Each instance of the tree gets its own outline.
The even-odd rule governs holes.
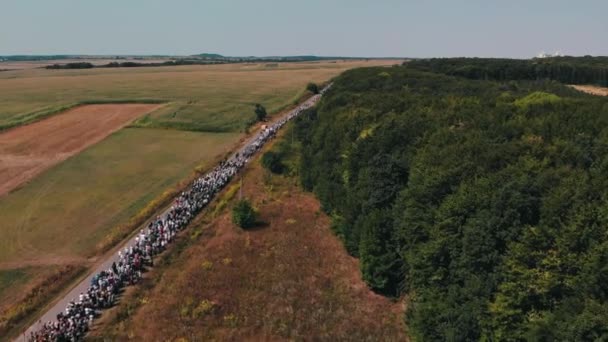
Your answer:
[[[255,110],[254,111],[258,121],[263,121],[266,119],[267,115],[267,113],[265,107],[260,104],[256,104],[255,106]]]
[[[319,92],[319,90],[317,84],[311,82],[310,84],[309,82],[306,88],[306,89],[314,94],[318,94]]]
[[[395,240],[392,234],[394,231],[391,220],[390,211],[374,209],[370,214],[363,217],[358,224],[361,235],[359,248],[360,264],[362,275],[367,284],[376,291],[391,296],[397,296],[399,293],[399,287],[402,280],[402,267],[401,260],[396,252],[395,244]]]
[[[256,217],[256,213],[248,200],[241,200],[234,206],[232,214],[233,223],[242,228],[245,229],[253,227],[255,225]]]
[[[269,151],[264,153],[261,159],[262,166],[267,169],[273,173],[277,174],[281,174],[284,170],[284,166],[281,161],[281,156],[275,152]]]

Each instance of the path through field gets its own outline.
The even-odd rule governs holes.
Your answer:
[[[590,94],[598,96],[608,96],[608,88],[606,87],[602,87],[590,85],[571,85],[569,86],[577,90]]]
[[[52,166],[74,155],[88,147],[102,140],[110,134],[125,126],[133,120],[160,107],[158,104],[102,104],[80,106],[66,112],[32,124],[11,129],[5,132],[0,133],[0,197],[30,180]]]

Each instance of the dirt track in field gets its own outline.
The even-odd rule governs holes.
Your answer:
[[[608,96],[608,88],[604,87],[595,86],[587,85],[571,85],[571,87],[577,90],[588,93],[593,95],[602,96]]]
[[[90,105],[80,106],[49,118],[29,125],[19,127],[0,133],[0,197],[6,194],[32,179],[43,171],[94,144],[102,140],[110,134],[123,127],[139,116],[152,111],[161,106],[157,104],[104,104],[102,105]]]

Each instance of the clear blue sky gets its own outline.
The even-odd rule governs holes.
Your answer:
[[[250,55],[298,55],[302,54],[352,56],[477,56],[532,57],[541,51],[552,52],[557,50],[570,55],[608,55],[608,0],[374,0],[198,0],[1,0],[0,5],[0,54],[192,54],[206,52],[235,56]]]

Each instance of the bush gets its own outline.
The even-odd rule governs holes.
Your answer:
[[[260,104],[256,104],[255,106],[255,110],[254,110],[256,117],[258,120],[259,121],[263,121],[266,119],[267,115],[267,113],[265,107]]]
[[[256,219],[256,215],[255,211],[248,200],[241,200],[234,206],[232,214],[233,222],[234,223],[241,228],[245,229],[253,227],[255,224]]]
[[[281,156],[275,152],[269,151],[264,153],[261,159],[262,166],[273,173],[277,174],[281,174],[284,170],[284,166],[281,161]]]
[[[319,92],[319,90],[317,84],[311,82],[310,84],[309,82],[306,88],[306,89],[314,94],[318,94]]]

